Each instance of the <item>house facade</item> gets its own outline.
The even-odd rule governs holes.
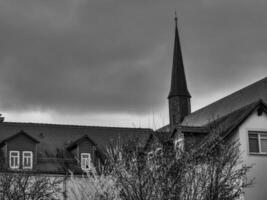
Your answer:
[[[257,199],[261,200],[266,199],[267,192],[266,191],[266,184],[267,178],[266,174],[267,158],[267,118],[266,105],[265,107],[265,112],[259,114],[257,110],[253,111],[236,130],[233,134],[233,137],[239,139],[241,145],[240,150],[242,153],[242,158],[245,163],[249,165],[253,165],[251,171],[249,171],[248,176],[249,179],[255,179],[254,184],[250,187],[245,190],[245,199]]]

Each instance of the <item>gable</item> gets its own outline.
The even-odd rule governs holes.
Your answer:
[[[211,131],[212,135],[214,131],[215,132],[219,133],[222,137],[226,137],[239,127],[243,122],[255,112],[256,112],[258,116],[260,116],[264,113],[267,113],[267,105],[261,100],[259,101],[258,101],[243,107],[233,112],[206,125]]]
[[[70,151],[78,147],[78,148],[82,146],[96,146],[96,144],[93,140],[88,137],[88,135],[84,135],[84,136],[71,143],[71,144],[66,148]]]
[[[17,133],[10,136],[6,138],[2,141],[1,140],[1,144],[4,143],[11,142],[9,141],[16,140],[18,138],[26,138],[34,143],[39,143],[39,141],[34,138],[33,137],[29,135],[25,132],[22,130],[18,132]]]
[[[38,142],[39,144],[39,141],[29,135],[25,132],[21,130],[17,133],[10,136],[1,141],[1,145],[0,146],[7,145],[9,149],[24,150],[35,150],[35,147]]]
[[[255,111],[245,120],[244,121],[238,128],[239,131],[245,131],[243,132],[254,131],[263,131],[267,132],[267,112],[263,112],[260,116],[257,111]]]
[[[36,144],[37,143],[31,140],[27,137],[24,135],[18,135],[18,136],[7,142],[6,143],[8,147],[8,149],[17,150],[23,151],[21,150],[27,151],[25,150],[33,151],[35,148]]]
[[[86,139],[84,140],[78,144],[79,148],[79,151],[81,152],[88,153],[86,152],[90,153],[93,152],[94,148],[95,150],[95,146],[90,140]]]

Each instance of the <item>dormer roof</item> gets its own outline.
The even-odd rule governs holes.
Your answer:
[[[75,141],[70,144],[67,148],[69,150],[71,150],[75,148],[81,143],[86,140],[90,142],[93,146],[96,146],[96,144],[92,139],[87,136],[89,135],[85,135],[81,137]]]
[[[1,141],[0,146],[2,146],[9,142],[10,141],[20,136],[24,136],[36,143],[40,143],[38,140],[33,137],[22,130],[17,133],[9,137],[8,137]]]

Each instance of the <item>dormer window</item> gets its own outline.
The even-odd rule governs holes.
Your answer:
[[[33,165],[33,153],[30,151],[23,151],[22,154],[22,165],[23,169],[32,169]]]
[[[81,153],[81,169],[86,171],[91,169],[91,154],[89,153]]]
[[[9,167],[12,169],[18,169],[20,164],[20,152],[18,151],[10,151],[9,154]]]
[[[7,138],[2,141],[2,145],[5,145],[5,150],[7,153],[7,163],[9,168],[12,169],[33,169],[35,166],[35,162],[34,162],[37,158],[37,144],[40,142],[34,138],[30,135],[22,130],[22,131],[19,132]]]

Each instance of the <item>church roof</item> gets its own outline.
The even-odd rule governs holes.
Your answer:
[[[258,115],[260,115],[264,112],[267,113],[267,104],[261,100],[252,103],[230,113],[206,125],[207,128],[210,129],[210,134],[219,133],[222,137],[226,137],[230,134],[248,117],[256,110]]]
[[[198,110],[185,117],[183,121],[179,126],[186,127],[201,127],[205,126],[210,123],[231,113],[243,107],[258,101],[261,100],[266,103],[267,101],[267,77],[266,77],[254,83],[235,92],[217,101]],[[167,125],[157,130],[165,132],[171,131],[169,125]]]
[[[186,79],[183,62],[181,47],[179,37],[177,23],[177,17],[175,17],[175,39],[174,43],[173,60],[172,71],[171,82],[171,86],[170,91],[168,97],[169,98],[176,96],[182,96],[191,97],[187,87]]]
[[[207,144],[207,142],[212,135],[218,135],[222,138],[224,139],[230,136],[255,110],[259,116],[261,116],[263,112],[267,114],[267,104],[261,100],[259,100],[254,102],[230,113],[220,118],[219,118],[212,122],[208,124],[206,124],[206,128],[209,129],[209,134],[202,141],[199,146],[201,147],[202,146]]]
[[[254,102],[261,99],[265,102],[267,102],[267,77],[266,77],[262,79],[225,97],[215,102],[196,111],[185,117],[185,118],[182,123],[182,125],[187,126],[202,126],[208,123],[226,115],[234,111]]]

